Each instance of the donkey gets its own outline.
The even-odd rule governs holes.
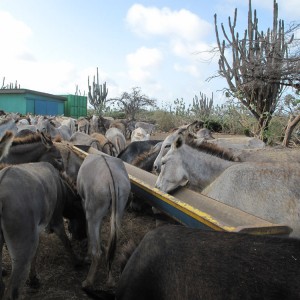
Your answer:
[[[126,146],[126,140],[124,135],[118,128],[114,127],[110,127],[106,132],[105,136],[114,146],[115,151],[116,149],[116,153],[114,153],[114,156],[118,156],[118,155]]]
[[[0,138],[4,135],[6,131],[10,131],[14,133],[16,133],[18,129],[17,128],[16,122],[13,118],[9,117],[3,118],[4,117],[0,118]]]
[[[92,135],[94,133],[100,133],[104,135],[105,135],[106,129],[99,116],[93,115],[90,120],[90,127],[89,134]]]
[[[23,137],[14,138],[10,145],[9,149],[10,150],[6,151],[6,155],[0,158],[0,163],[17,164],[30,162],[34,162],[45,161],[50,163],[59,170],[63,170],[64,167],[61,155],[59,151],[52,142],[51,138],[43,133],[34,133]]]
[[[152,172],[153,168],[153,164],[158,154],[160,149],[158,148],[153,147],[152,149],[147,152],[143,153],[139,155],[133,160],[131,164],[135,166],[148,172]]]
[[[119,279],[116,290],[115,295],[105,291],[85,290],[94,299],[116,299],[129,300],[133,299],[146,300],[158,299],[171,300],[178,299],[182,300],[199,299],[211,300],[222,299],[254,299],[277,300],[285,299],[292,300],[300,298],[300,240],[296,239],[270,236],[264,236],[204,230],[179,226],[170,225],[160,227],[147,233],[129,259]]]
[[[163,142],[159,153],[155,161],[154,162],[153,167],[156,173],[159,173],[161,168],[161,162],[162,158],[168,150],[170,147],[173,141],[180,135],[188,136],[190,133],[194,134],[199,131],[199,129],[203,127],[204,123],[203,121],[195,121],[189,124],[178,128],[174,130],[171,134],[167,136]]]
[[[137,141],[141,141],[150,140],[150,134],[146,132],[146,130],[140,127],[139,127],[135,129],[134,129],[131,134],[131,142]]]
[[[46,162],[39,162],[14,165],[9,165],[3,168],[0,172],[0,222],[1,226],[0,243],[0,262],[2,267],[2,249],[5,241],[12,263],[12,272],[8,282],[7,288],[4,294],[5,287],[1,276],[0,281],[0,296],[4,295],[4,299],[18,299],[23,285],[29,274],[29,281],[31,285],[39,283],[36,276],[35,263],[36,254],[39,242],[39,235],[45,228],[56,233],[71,256],[75,264],[79,262],[72,250],[70,242],[65,231],[63,217],[69,218],[72,225],[70,228],[75,229],[84,228],[85,224],[85,218],[81,204],[81,200],[69,184],[59,175],[59,171],[50,164]],[[78,220],[79,224],[75,224]]]
[[[78,131],[74,133],[69,140],[70,142],[71,143],[75,145],[84,145],[89,146],[101,151],[102,148],[98,140],[83,132],[80,132]]]
[[[200,191],[205,195],[219,201],[274,223],[285,224],[294,229],[290,236],[300,237],[300,164],[278,163],[240,162],[236,162],[233,156],[214,145],[207,143],[196,145],[184,143],[183,137],[179,136],[174,142],[166,155],[162,159],[162,169],[155,186],[165,192],[171,192],[178,187],[188,183],[191,188]]]
[[[44,132],[48,134],[53,138],[59,136],[63,139],[69,141],[71,137],[71,132],[70,127],[69,127],[66,125],[61,125],[57,128],[52,120],[45,117],[44,118],[40,118],[38,123],[36,126],[38,131]]]
[[[2,137],[0,141],[0,160],[7,155],[11,146],[14,136],[12,132],[10,131],[6,131],[4,135]]]
[[[128,144],[125,149],[124,149],[119,153],[118,158],[122,159],[125,162],[132,164],[133,161],[137,159],[138,156],[144,153],[148,153],[150,150],[155,149],[155,151],[159,151],[162,144],[162,140],[148,140],[146,141],[135,141]]]
[[[87,277],[82,284],[83,288],[93,285],[98,266],[100,262],[102,252],[101,249],[101,242],[100,233],[102,220],[108,213],[111,208],[111,217],[110,222],[111,226],[110,239],[108,244],[107,259],[109,275],[109,281],[111,284],[111,264],[115,254],[118,235],[121,221],[129,196],[131,189],[129,178],[123,162],[117,158],[104,155],[98,155],[90,154],[83,162],[78,172],[77,185],[77,190],[81,197],[87,221],[88,243],[88,252],[91,257],[91,265]]]
[[[83,117],[82,117],[78,118],[78,119],[76,123],[77,123],[77,131],[82,132],[88,134],[89,134],[89,129],[90,125],[89,120]]]
[[[99,142],[101,146],[101,150],[102,152],[111,156],[114,156],[114,152],[115,154],[116,152],[115,146],[112,143],[112,142],[107,139],[104,134],[98,133],[93,133],[92,132],[91,137],[95,139]]]

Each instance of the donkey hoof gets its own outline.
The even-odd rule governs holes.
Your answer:
[[[8,274],[7,270],[6,269],[2,267],[2,276],[7,276]]]
[[[83,259],[79,259],[79,258],[75,260],[74,263],[74,268],[77,270],[81,269],[86,265]]]
[[[39,279],[35,276],[34,277],[27,280],[26,283],[30,288],[34,289],[38,289],[40,287],[40,283]]]
[[[84,289],[88,289],[88,290],[92,289],[92,285],[88,280],[84,280],[82,283],[82,288]]]

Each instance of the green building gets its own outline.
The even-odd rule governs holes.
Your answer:
[[[60,115],[71,116],[69,117],[77,118],[81,116],[85,117],[87,114],[87,97],[83,96],[73,95],[55,95],[31,90],[27,89],[0,89],[0,109],[6,112],[10,112],[19,113],[25,115],[29,113],[36,115],[52,115],[50,116]]]
[[[80,117],[86,117],[87,115],[87,98],[86,96],[72,95],[68,94],[70,95],[62,95],[68,100],[64,103],[65,115],[65,116],[69,116],[77,119]]]

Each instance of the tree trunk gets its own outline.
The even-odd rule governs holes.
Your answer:
[[[282,143],[283,146],[288,147],[291,137],[293,131],[297,124],[299,123],[300,119],[300,114],[296,117],[292,115],[289,120],[287,126],[285,130],[285,134],[284,139]]]
[[[264,142],[266,143],[268,142],[268,138],[266,134],[267,131],[269,127],[270,122],[272,118],[272,116],[270,115],[266,116],[264,116],[258,119],[258,129],[256,134],[255,135]]]

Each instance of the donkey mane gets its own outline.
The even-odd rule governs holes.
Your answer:
[[[41,134],[39,133],[31,133],[33,134],[29,134],[23,137],[16,137],[13,139],[12,146],[20,145],[23,144],[36,143],[41,141]]]
[[[61,136],[59,135],[57,135],[54,139],[53,141],[58,143],[62,143],[63,140]]]
[[[0,164],[0,171],[5,168],[11,166],[11,164],[1,163]]]
[[[60,176],[63,181],[68,185],[75,194],[77,194],[77,190],[76,183],[65,171],[61,172],[60,171]]]
[[[153,154],[158,152],[157,150],[153,150],[154,148],[153,146],[149,151],[145,152],[144,152],[140,154],[132,161],[132,165],[139,166],[141,162],[142,162],[147,159],[152,155],[153,155]]]
[[[231,152],[226,149],[221,148],[218,146],[214,144],[204,141],[200,144],[195,140],[191,134],[189,134],[188,137],[185,142],[187,145],[199,151],[221,158],[225,160],[232,161],[237,161],[237,160]]]

